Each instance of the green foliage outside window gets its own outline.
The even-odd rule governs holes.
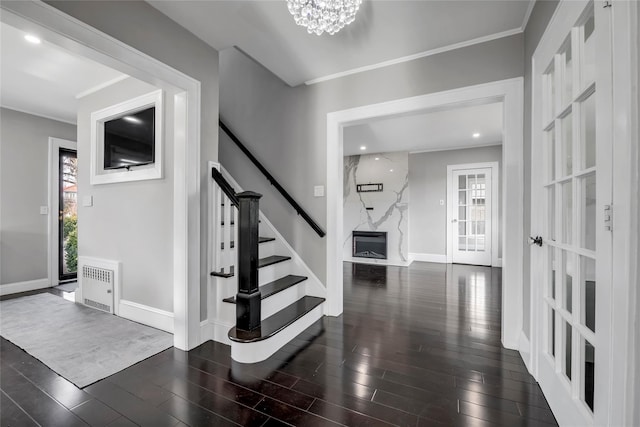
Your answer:
[[[78,242],[77,225],[77,216],[75,214],[64,219],[63,228],[63,237],[66,267],[68,271],[73,272],[77,271]]]

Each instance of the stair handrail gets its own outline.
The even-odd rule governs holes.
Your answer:
[[[246,147],[221,119],[219,122],[219,126],[230,138],[259,170],[266,177],[270,184],[274,186],[280,193],[291,205],[296,211],[311,227],[320,237],[324,237],[326,233],[310,216],[289,194],[257,159]]]
[[[225,194],[231,201],[232,205],[237,208],[239,205],[239,200],[234,189],[228,181],[224,177],[217,168],[212,168],[212,177],[214,180]]]

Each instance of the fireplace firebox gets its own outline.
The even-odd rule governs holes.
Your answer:
[[[387,232],[358,231],[352,231],[353,257],[371,258],[380,259],[387,259]]]

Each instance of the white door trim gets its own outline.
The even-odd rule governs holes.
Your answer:
[[[524,233],[524,206],[523,109],[523,78],[510,79],[397,100],[332,112],[327,115],[327,275],[327,314],[337,316],[343,312],[342,240],[343,232],[343,139],[343,127],[379,117],[416,111],[435,110],[471,102],[503,102],[503,186],[502,211],[506,214],[503,218],[503,282],[502,343],[506,348],[516,349],[522,327],[522,304]]]
[[[53,7],[41,1],[18,1],[0,3],[2,21],[25,31],[38,33],[49,41],[75,53],[94,60],[131,76],[163,88],[178,89],[184,91],[175,96],[176,113],[174,131],[174,161],[173,256],[174,346],[185,351],[200,344],[200,149],[201,92],[199,81]]]
[[[474,163],[450,165],[447,166],[447,233],[446,256],[446,263],[453,263],[453,241],[454,229],[452,224],[453,214],[455,211],[455,200],[454,187],[452,186],[453,172],[458,170],[490,168],[492,176],[491,191],[491,267],[499,267],[499,231],[500,227],[499,220],[499,208],[498,204],[499,192],[499,162],[482,162],[480,163]]]
[[[640,421],[640,395],[634,395],[634,387],[640,392],[637,385],[640,380],[640,341],[638,335],[638,323],[633,318],[640,320],[638,313],[640,301],[636,296],[640,291],[638,287],[640,280],[638,267],[640,230],[639,181],[640,166],[639,127],[639,66],[639,5],[637,1],[615,1],[610,9],[612,14],[613,112],[613,206],[615,210],[613,221],[612,269],[611,320],[612,333],[610,384],[608,392],[609,404],[608,425],[638,425]]]
[[[53,137],[49,137],[48,162],[49,169],[48,178],[48,264],[49,287],[57,286],[59,277],[58,260],[58,237],[59,231],[58,222],[59,200],[58,190],[59,172],[59,151],[61,148],[77,151],[77,142]]]

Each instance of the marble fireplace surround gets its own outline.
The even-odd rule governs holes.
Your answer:
[[[408,218],[409,188],[408,175],[408,152],[393,152],[350,156],[344,157],[343,189],[343,232],[343,260],[352,262],[404,266],[409,265]],[[387,259],[353,257],[353,248],[352,231],[381,231],[387,233]],[[357,184],[377,184],[383,184],[383,191],[357,192]]]

